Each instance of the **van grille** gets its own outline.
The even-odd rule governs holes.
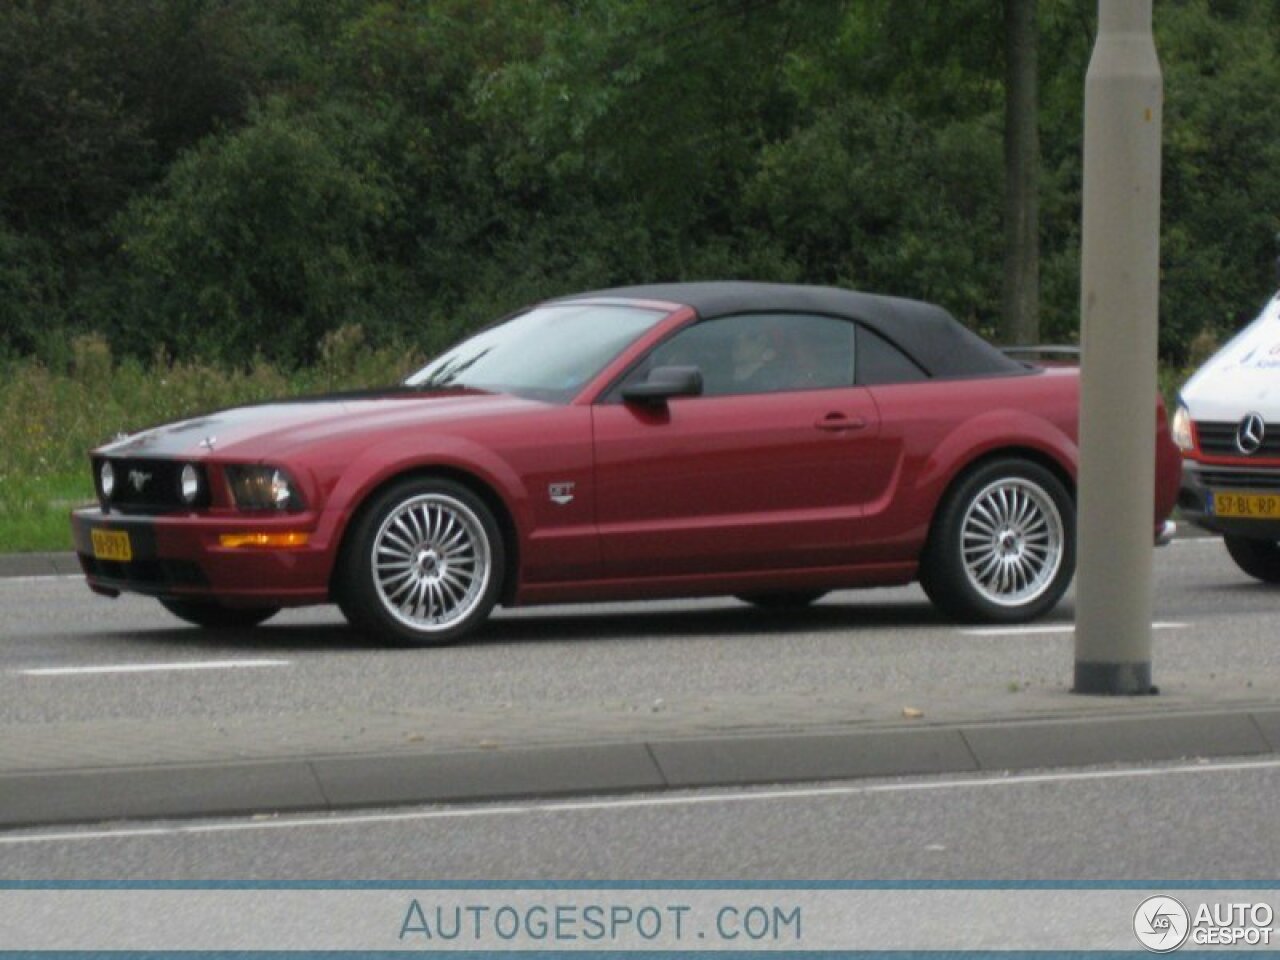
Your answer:
[[[1202,468],[1196,472],[1204,486],[1211,489],[1226,490],[1251,490],[1271,492],[1280,492],[1280,470],[1249,470]]]
[[[1196,421],[1195,426],[1200,448],[1204,453],[1212,455],[1240,457],[1246,456],[1236,447],[1236,438],[1240,421],[1224,422]],[[1280,457],[1280,424],[1267,423],[1262,447],[1250,457]]]

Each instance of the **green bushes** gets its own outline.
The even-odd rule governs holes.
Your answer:
[[[119,355],[146,364],[158,346],[173,358],[240,366],[257,354],[284,370],[316,364],[327,331],[359,324],[369,345],[409,342],[433,349],[472,325],[542,296],[625,282],[730,277],[839,283],[940,301],[976,329],[993,330],[1001,299],[1002,75],[999,10],[984,0],[846,0],[821,4],[792,0],[503,2],[484,0],[15,0],[0,5],[0,353],[66,366],[72,336],[99,330]],[[1280,149],[1271,109],[1280,78],[1280,5],[1167,0],[1154,13],[1166,85],[1160,353],[1168,363],[1186,363],[1191,340],[1203,329],[1221,338],[1252,316],[1273,285],[1273,235],[1280,230]],[[1082,82],[1092,45],[1092,4],[1040,3],[1042,330],[1046,339],[1069,342],[1077,333]]]
[[[295,365],[316,360],[315,347],[327,331],[346,324],[382,325],[405,278],[382,247],[387,225],[400,215],[400,199],[379,170],[370,139],[382,131],[348,112],[334,109],[298,115],[277,99],[253,113],[249,124],[235,132],[209,137],[179,158],[156,191],[132,203],[116,222],[121,238],[120,259],[128,278],[121,346],[134,356],[160,345],[173,355],[214,358],[225,363],[257,352],[273,362]]]

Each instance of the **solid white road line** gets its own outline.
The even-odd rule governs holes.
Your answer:
[[[1036,634],[1068,634],[1074,632],[1075,624],[1056,624],[1054,625],[1028,626],[1016,626],[961,629],[960,633],[967,636],[989,637],[1031,635]],[[1188,628],[1188,623],[1178,622],[1157,622],[1152,624],[1152,630],[1174,630]]]
[[[608,811],[666,807],[685,807],[758,802],[779,802],[849,796],[1015,787],[1048,783],[1096,781],[1273,770],[1280,768],[1280,759],[1221,762],[1208,762],[1116,769],[1020,774],[992,773],[964,778],[807,788],[680,794],[658,794],[624,798],[447,808],[377,814],[349,814],[258,819],[188,825],[31,833],[0,835],[0,846],[53,842],[170,837],[267,830],[388,825],[424,821]]]
[[[275,659],[241,659],[236,660],[202,661],[183,661],[164,663],[152,663],[17,669],[10,672],[25,676],[40,677],[122,674],[173,671],[187,671],[288,666],[291,661]]]

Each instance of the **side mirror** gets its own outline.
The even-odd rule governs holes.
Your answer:
[[[703,389],[703,379],[700,369],[695,366],[665,366],[654,368],[645,380],[626,387],[622,392],[623,400],[630,403],[647,404],[662,404],[673,397],[702,395]]]

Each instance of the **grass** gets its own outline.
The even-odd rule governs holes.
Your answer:
[[[74,505],[92,501],[94,495],[87,452],[118,435],[213,410],[270,399],[397,382],[424,359],[411,351],[395,348],[369,349],[358,326],[347,326],[330,333],[321,344],[319,364],[302,371],[284,372],[259,359],[236,371],[193,363],[177,363],[160,354],[145,364],[133,360],[115,361],[106,340],[92,334],[75,339],[69,370],[51,370],[32,360],[15,361],[0,367],[0,552],[55,551],[71,549],[68,513]]]
[[[0,479],[0,552],[20,552],[70,549],[71,543],[68,525],[68,511],[74,506],[93,500],[93,486],[86,468],[76,474],[52,475],[27,479],[7,475]]]
[[[347,326],[330,333],[321,344],[319,364],[309,369],[286,373],[259,359],[236,371],[193,363],[176,363],[161,354],[145,364],[132,360],[116,362],[106,341],[90,334],[73,342],[71,368],[55,372],[33,361],[16,361],[0,369],[0,552],[70,550],[69,509],[92,500],[94,495],[87,459],[88,451],[119,434],[221,408],[276,398],[394,383],[425,359],[398,348],[369,349],[359,327]],[[1189,371],[1161,369],[1160,384],[1171,413],[1176,391]]]

